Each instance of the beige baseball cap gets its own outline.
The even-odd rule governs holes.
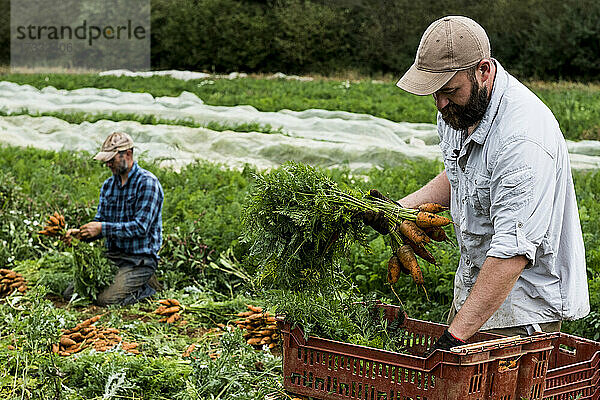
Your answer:
[[[428,95],[434,93],[447,83],[458,71],[467,69],[474,66],[483,59],[491,57],[491,50],[488,37],[484,29],[472,19],[462,16],[447,16],[433,22],[426,30],[421,39],[416,55],[415,62],[396,84],[401,89],[417,95]]]
[[[115,132],[110,134],[104,142],[99,153],[94,156],[94,159],[100,161],[107,162],[114,158],[118,152],[133,148],[134,144],[133,140],[129,134],[122,132]]]

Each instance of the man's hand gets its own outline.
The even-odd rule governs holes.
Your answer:
[[[425,355],[427,357],[431,354],[436,350],[449,350],[453,347],[464,345],[466,342],[454,336],[446,329],[442,335],[433,345],[427,352]]]
[[[385,235],[390,232],[389,221],[385,216],[383,211],[376,212],[374,211],[364,211],[362,215],[363,222],[374,229],[380,234]],[[374,188],[369,191],[369,196],[378,199],[389,202],[394,202]]]
[[[73,229],[73,228],[67,230],[62,240],[67,246],[71,245],[72,238],[75,238],[80,239],[81,237],[81,233],[80,229]]]
[[[385,235],[389,233],[389,224],[388,220],[385,216],[383,211],[376,212],[374,211],[366,211],[362,213],[362,217],[364,224],[370,226],[374,229],[380,234]]]
[[[80,227],[80,234],[81,238],[86,239],[90,239],[100,235],[102,231],[102,223],[100,222],[94,221],[86,224]]]

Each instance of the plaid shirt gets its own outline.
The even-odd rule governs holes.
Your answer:
[[[129,173],[127,182],[122,187],[120,177],[113,175],[105,181],[101,189],[98,209],[94,220],[102,223],[102,235],[105,239],[108,251],[114,251],[132,254],[144,254],[156,257],[162,243],[162,218],[161,214],[164,195],[159,181],[153,174],[134,163]]]

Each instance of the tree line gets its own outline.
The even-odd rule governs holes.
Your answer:
[[[598,81],[600,74],[600,2],[593,0],[499,0],[492,2],[413,0],[151,0],[151,63],[153,69],[185,69],[223,73],[232,71],[253,72],[317,73],[326,74],[350,70],[365,74],[402,73],[412,64],[421,35],[430,22],[444,15],[466,15],[478,21],[487,31],[491,42],[493,55],[514,74],[524,79]],[[9,0],[0,0],[0,31],[0,63],[8,64],[10,60],[10,25]]]

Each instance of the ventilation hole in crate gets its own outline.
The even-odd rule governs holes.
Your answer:
[[[307,383],[304,386],[312,388],[313,386],[313,380],[314,376],[312,372],[309,372],[308,377]]]
[[[423,390],[428,390],[429,388],[429,381],[430,375],[425,373],[423,373]]]
[[[346,383],[341,383],[340,381],[338,388],[338,394],[345,395],[343,396],[348,396],[349,392],[349,385]]]
[[[305,365],[307,362],[308,355],[306,350],[305,349],[302,353],[302,359]]]
[[[422,374],[421,372],[417,372],[416,375],[416,385],[418,388],[422,388]]]
[[[404,374],[404,382],[410,382],[410,372],[412,372],[408,369],[404,369],[405,373]]]
[[[292,373],[290,378],[291,384],[298,385],[302,384],[301,383],[301,381],[302,375],[298,373]]]
[[[333,356],[332,354],[328,354],[327,357],[327,367],[330,371],[332,368]]]
[[[326,390],[327,392],[331,392],[331,388],[332,384],[331,380],[332,380],[330,376],[327,376],[326,386]]]
[[[410,383],[414,384],[416,380],[416,373],[413,369],[413,371],[410,371]]]
[[[379,400],[388,400],[388,394],[385,392],[377,391],[377,395],[376,399]]]
[[[305,386],[307,385],[306,371],[304,371],[303,374],[302,381],[302,385]]]
[[[542,384],[538,383],[532,386],[530,395],[529,399],[532,400],[536,400],[540,399],[541,395],[541,385]]]
[[[469,393],[473,393],[480,392],[481,388],[481,380],[483,372],[483,364],[480,364],[476,366],[474,373],[470,380],[469,389]]]
[[[544,376],[545,371],[547,363],[547,361],[545,360],[541,360],[537,362],[534,369],[534,373],[533,378],[539,378]]]
[[[314,354],[312,350],[309,350],[308,361],[309,359],[309,364],[312,365],[314,364]]]
[[[324,391],[325,389],[325,378],[315,377],[314,388],[318,390]]]
[[[375,398],[376,391],[374,386],[371,385],[370,387],[369,394],[370,395],[369,399],[374,400]]]
[[[331,392],[336,393],[338,389],[338,378],[334,377],[332,380],[332,385]]]
[[[300,360],[302,357],[302,351],[299,347],[297,350],[297,358]]]

